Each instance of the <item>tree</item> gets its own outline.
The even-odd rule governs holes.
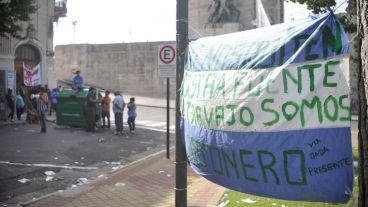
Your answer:
[[[21,25],[21,21],[30,21],[30,14],[31,14],[37,11],[37,7],[34,0],[0,0],[0,37],[14,37],[19,39],[21,38],[19,34],[23,29]]]
[[[368,94],[368,15],[367,17],[368,9],[368,0],[348,0],[348,5],[347,12],[351,15],[356,15],[357,18],[356,31],[351,23],[346,18],[340,19],[346,30],[350,31],[355,30],[358,34],[358,42],[357,46],[358,58],[357,62],[358,68],[358,88],[359,110],[359,122],[358,127],[359,131],[358,136],[359,160],[359,168],[358,172],[359,176],[359,190],[358,207],[368,207],[368,110],[367,98]],[[336,0],[287,0],[295,3],[306,4],[308,9],[315,13],[325,12],[328,8],[336,6]]]

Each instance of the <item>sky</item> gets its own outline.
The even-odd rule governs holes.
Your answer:
[[[59,22],[55,23],[54,28],[54,45],[76,44],[85,43],[93,44],[116,43],[156,41],[162,41],[175,40],[176,36],[176,0],[68,0],[67,5],[67,17],[59,18]],[[295,20],[307,17],[310,13],[306,8],[306,6],[292,3],[285,3],[285,21]],[[337,0],[337,6],[338,6],[347,0]],[[337,10],[342,11],[346,6],[345,4]]]

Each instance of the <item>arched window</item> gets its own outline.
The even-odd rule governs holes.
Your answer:
[[[17,81],[17,89],[21,86],[25,85],[24,84],[23,79],[23,64],[24,62],[27,66],[32,67],[36,66],[41,61],[40,54],[39,50],[34,46],[29,44],[25,44],[20,46],[16,49],[15,56],[15,66]]]

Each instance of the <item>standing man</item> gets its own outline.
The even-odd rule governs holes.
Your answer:
[[[123,127],[123,112],[125,105],[124,99],[123,98],[120,93],[121,92],[115,92],[115,97],[113,101],[113,110],[115,118],[116,131],[115,134],[118,135],[122,135]]]
[[[46,91],[44,87],[40,87],[40,92],[32,97],[33,98],[37,100],[37,110],[39,115],[41,130],[40,132],[42,133],[46,133],[46,121],[45,119],[47,111],[48,100],[48,96]]]
[[[8,118],[8,122],[13,122],[14,120],[14,113],[15,101],[15,97],[14,97],[12,89],[8,88],[6,96],[6,98],[9,110],[10,110],[10,112],[7,118]]]
[[[73,79],[72,90],[73,90],[73,94],[75,94],[79,92],[83,89],[83,85],[84,81],[82,76],[80,76],[80,70],[78,69],[76,69],[76,75]]]
[[[98,100],[97,101],[95,90],[93,87],[90,87],[89,90],[87,97],[86,104],[86,122],[87,126],[86,130],[88,131],[95,132],[96,130],[95,128],[96,104]]]
[[[55,88],[54,88],[51,93],[51,103],[49,112],[49,116],[53,115],[52,114],[52,110],[54,110],[56,114],[57,97],[58,95],[58,90]]]
[[[110,91],[106,91],[104,96],[101,101],[102,109],[102,115],[103,127],[108,127],[106,128],[110,129],[110,110],[111,98],[109,96]],[[105,117],[107,120],[107,125],[105,125]]]

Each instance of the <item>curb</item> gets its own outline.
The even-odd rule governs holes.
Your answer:
[[[141,106],[147,107],[160,108],[167,108],[166,104],[165,106],[159,105],[146,104],[142,103],[136,103],[136,105]],[[175,106],[172,106],[171,103],[169,108],[171,109],[175,109]]]
[[[67,191],[76,190],[80,191],[89,190],[88,188],[92,185],[101,181],[104,179],[109,179],[105,177],[102,178],[99,178],[90,182],[86,185],[81,186],[79,189],[75,189],[69,188],[65,189],[62,193],[56,192],[54,192],[44,195],[33,200],[23,202],[19,203],[22,206],[26,206],[39,201],[43,199],[45,199],[51,196],[59,194],[67,193]],[[164,149],[146,156],[138,159],[132,162],[127,164],[120,168],[116,170],[108,172],[108,174],[112,175],[118,173],[118,172],[123,170],[126,168],[136,164],[140,162],[155,156],[157,156],[161,154],[166,153],[166,149]],[[174,149],[174,147],[172,147],[171,146],[170,151]]]

